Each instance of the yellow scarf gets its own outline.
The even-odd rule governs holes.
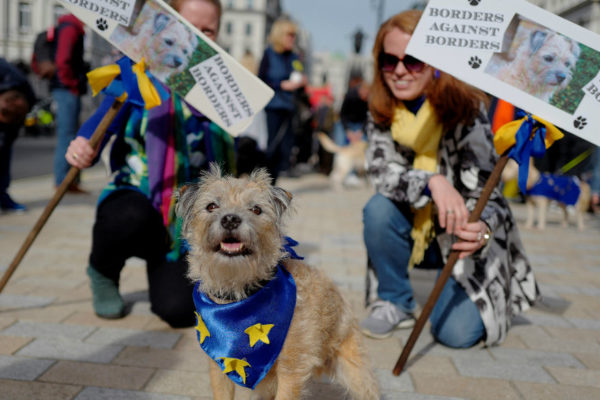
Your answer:
[[[416,154],[413,164],[413,168],[437,173],[437,152],[443,129],[430,103],[426,100],[419,110],[416,115],[409,111],[402,102],[396,107],[391,126],[392,138],[398,143],[414,150]],[[415,214],[411,235],[414,240],[414,244],[409,262],[409,269],[423,261],[424,254],[435,234],[433,227],[432,205],[430,201],[424,208],[414,210]]]

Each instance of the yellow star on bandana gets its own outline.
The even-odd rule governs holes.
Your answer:
[[[222,357],[218,359],[224,360],[224,364],[225,368],[223,371],[224,374],[234,371],[242,377],[244,384],[246,383],[246,378],[245,367],[252,367],[249,363],[244,360],[237,359],[233,358]]]
[[[266,344],[270,344],[269,340],[268,335],[270,331],[274,326],[273,324],[269,324],[263,325],[259,323],[246,329],[244,332],[249,335],[250,345],[252,348],[256,344],[259,339]]]
[[[205,324],[200,315],[196,312],[195,312],[197,319],[198,322],[196,327],[194,329],[200,333],[200,343],[203,344],[203,343],[206,338],[211,336]]]

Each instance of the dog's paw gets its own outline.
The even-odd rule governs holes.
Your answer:
[[[108,22],[103,18],[98,18],[96,21],[96,25],[99,30],[104,31],[107,29],[108,29]]]
[[[584,128],[587,124],[587,119],[582,116],[578,116],[573,122],[574,127],[580,130],[584,129]]]
[[[468,64],[474,69],[478,69],[481,65],[482,64],[482,60],[480,58],[476,56],[472,56],[469,60]]]
[[[468,0],[469,4],[472,6],[478,6],[480,4],[481,0]]]

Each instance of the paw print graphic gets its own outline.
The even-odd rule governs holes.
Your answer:
[[[472,56],[469,60],[468,64],[474,69],[478,69],[481,65],[482,64],[482,60],[480,58],[476,56]]]
[[[472,6],[476,6],[480,4],[481,0],[468,0],[469,4]]]
[[[108,24],[105,18],[98,18],[96,21],[96,25],[99,30],[104,31],[108,28]]]
[[[574,127],[580,130],[584,129],[584,128],[587,124],[587,119],[582,116],[578,116],[573,122]]]

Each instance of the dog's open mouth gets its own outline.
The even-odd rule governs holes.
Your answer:
[[[245,246],[243,242],[240,242],[238,238],[232,237],[227,237],[217,246],[216,251],[222,254],[230,257],[248,255],[251,253],[249,247]]]

